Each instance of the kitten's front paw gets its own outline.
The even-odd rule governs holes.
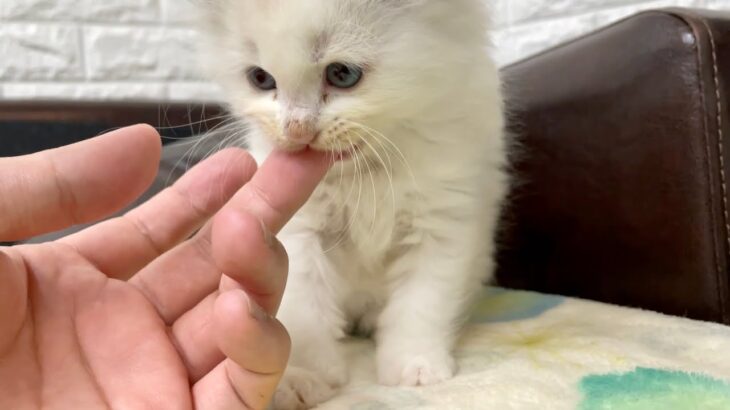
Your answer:
[[[387,385],[415,386],[436,384],[452,378],[456,370],[456,364],[452,356],[446,352],[420,354],[416,353],[396,355],[383,354],[379,354],[378,361],[378,375],[380,383]]]
[[[281,381],[273,398],[271,408],[273,410],[303,410],[311,408],[333,397],[336,391],[324,378],[309,370],[299,367],[289,366],[286,371]]]

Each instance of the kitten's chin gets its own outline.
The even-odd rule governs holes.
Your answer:
[[[352,145],[349,149],[345,150],[340,150],[329,148],[318,148],[315,146],[311,147],[311,149],[326,153],[332,157],[334,162],[342,162],[351,160],[357,153],[361,151],[361,147],[358,145]]]
[[[336,162],[342,162],[350,160],[352,157],[352,153],[350,152],[338,152],[333,154]]]

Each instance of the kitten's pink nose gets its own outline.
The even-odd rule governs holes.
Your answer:
[[[285,129],[286,137],[292,142],[305,145],[313,142],[317,134],[315,124],[310,121],[292,120],[287,123]]]

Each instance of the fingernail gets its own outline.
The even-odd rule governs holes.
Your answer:
[[[264,321],[268,320],[269,316],[251,297],[248,297],[248,303],[249,313],[251,317],[258,321]]]
[[[228,276],[224,273],[221,273],[221,279],[219,285],[219,291],[222,293],[233,290],[240,290],[241,286],[233,279]]]
[[[265,224],[263,220],[259,219],[259,220],[262,230],[265,243],[271,248],[275,247],[274,237],[270,230],[268,228]]]

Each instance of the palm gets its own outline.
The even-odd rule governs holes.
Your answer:
[[[111,279],[67,246],[52,244],[20,254],[25,260],[24,272],[27,298],[26,306],[19,305],[12,314],[18,317],[19,329],[1,329],[0,334],[6,335],[17,334],[0,360],[0,385],[16,394],[21,392],[41,404],[52,394],[54,404],[61,408],[96,408],[112,402],[121,407],[150,408],[191,408],[190,382],[186,368],[169,335],[168,328],[153,306],[141,292],[127,282]],[[27,390],[12,387],[35,386]],[[28,369],[19,375],[17,369]]]

